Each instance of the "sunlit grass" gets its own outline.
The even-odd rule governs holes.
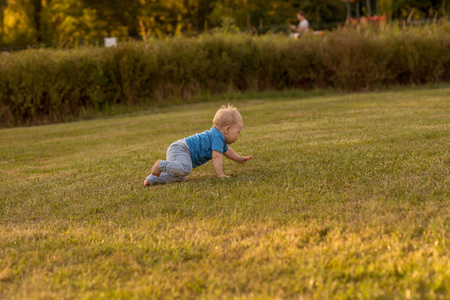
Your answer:
[[[256,156],[246,167],[225,160],[224,171],[233,178],[218,181],[210,163],[194,170],[187,182],[146,189],[141,185],[155,159],[164,157],[167,146],[175,140],[209,128],[214,114],[223,101],[162,108],[104,119],[38,127],[4,129],[0,131],[0,299],[47,298],[249,298],[350,298],[448,298],[450,291],[450,207],[449,198],[450,172],[450,113],[449,88],[431,90],[397,91],[366,94],[316,96],[300,100],[296,98],[229,101],[240,109],[245,123],[240,138],[233,147],[238,153]]]

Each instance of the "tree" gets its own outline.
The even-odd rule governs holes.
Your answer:
[[[31,4],[33,8],[32,13],[32,18],[34,27],[36,31],[36,39],[39,44],[43,41],[41,27],[41,14],[43,6],[42,4],[42,0],[30,0]]]
[[[345,2],[340,0],[326,0],[320,1],[310,0],[304,1],[296,0],[294,2],[298,9],[304,10],[306,12],[308,20],[313,23],[328,23],[341,22],[346,19],[347,11]]]
[[[100,28],[104,31],[111,32],[113,28],[119,28],[118,32],[122,32],[132,36],[137,36],[139,32],[138,16],[143,7],[143,3],[148,1],[130,0],[125,1],[123,0],[80,0],[82,7],[93,10],[99,19],[106,27]]]
[[[297,23],[296,11],[304,10],[312,26],[318,29],[337,22],[341,22],[353,15],[358,18],[364,11],[368,16],[374,12],[385,15],[389,18],[405,19],[413,12],[415,18],[431,18],[448,14],[450,10],[446,0],[311,0],[144,0],[0,0],[0,43],[4,45],[27,45],[39,43],[50,44],[75,45],[80,43],[89,44],[98,42],[105,36],[125,37],[143,35],[187,35],[204,30],[205,27],[224,27],[231,28],[235,31],[262,27],[264,31],[279,25],[284,26],[288,23]]]
[[[445,1],[441,0],[393,0],[392,6],[393,10],[393,15],[397,18],[406,18],[410,14],[413,8],[418,18],[433,18],[440,10],[442,15],[446,12],[441,10],[443,5],[445,8]]]
[[[347,14],[346,19],[350,19],[351,17],[351,8],[349,0],[344,1],[346,2],[346,6]]]
[[[7,6],[7,0],[0,0],[0,34],[3,34],[4,28],[4,12]]]

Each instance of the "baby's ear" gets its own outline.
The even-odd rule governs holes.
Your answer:
[[[225,126],[225,132],[228,133],[229,133],[229,132],[231,128],[231,126]]]

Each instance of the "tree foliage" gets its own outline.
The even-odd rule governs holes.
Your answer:
[[[288,23],[296,23],[296,11],[304,10],[313,26],[320,27],[328,23],[343,22],[346,17],[346,0],[271,0],[119,0],[0,0],[0,46],[9,47],[39,44],[62,46],[98,43],[105,36],[134,37],[176,35],[193,35],[208,29],[218,28],[222,31],[254,30],[263,31],[276,28],[286,29]],[[446,6],[446,0],[378,0],[381,13],[393,18],[407,18],[413,12],[416,18],[430,18],[450,14],[450,4]],[[348,0],[352,7],[353,15],[356,11],[356,1],[360,3],[358,12],[362,15],[367,12],[366,1],[360,0]],[[376,1],[372,0],[372,7]]]

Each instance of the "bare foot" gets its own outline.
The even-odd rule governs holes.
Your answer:
[[[161,173],[160,165],[161,159],[160,159],[156,161],[151,170],[151,174],[157,177],[159,177],[159,176]]]
[[[149,179],[145,179],[144,184],[145,188],[146,187],[151,185],[149,181],[147,180]]]

